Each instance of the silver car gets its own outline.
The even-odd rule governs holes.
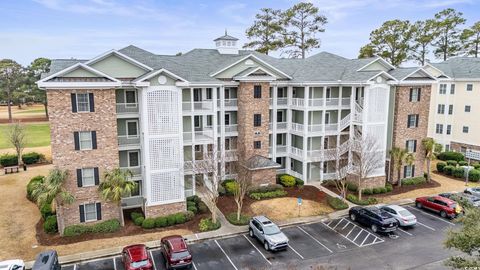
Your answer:
[[[285,234],[279,229],[280,228],[265,216],[256,216],[251,219],[249,223],[249,234],[251,238],[256,237],[259,241],[263,243],[265,250],[271,250],[273,251],[287,248],[289,240]]]
[[[381,209],[382,209],[390,214],[398,221],[399,225],[400,226],[404,226],[404,227],[408,226],[412,226],[416,225],[417,221],[416,216],[406,209],[400,206],[396,205],[385,205],[387,206],[382,206]]]
[[[480,187],[473,187],[469,188],[466,188],[464,192],[464,193],[473,195],[477,197],[480,197]]]

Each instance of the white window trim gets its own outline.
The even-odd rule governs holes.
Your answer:
[[[126,107],[129,107],[133,108],[137,107],[138,103],[137,92],[134,90],[124,90],[124,102]],[[127,100],[127,92],[134,92],[135,102],[136,103],[128,103]]]
[[[95,172],[94,168],[83,168],[81,169],[82,181],[82,187],[86,187],[95,186]],[[91,184],[85,184],[84,179],[85,179],[84,174],[84,170],[86,170],[87,169],[92,170],[93,174],[93,184],[89,185]]]
[[[470,92],[473,91],[473,84],[466,84],[466,91]],[[471,86],[471,90],[468,90],[468,86]]]
[[[93,150],[93,145],[92,132],[90,131],[79,131],[78,133],[79,135],[78,134],[79,139],[78,137],[79,143],[79,150]],[[90,137],[90,148],[82,148],[82,144],[81,135],[83,133],[89,133]]]
[[[85,203],[83,204],[84,208],[84,217],[85,223],[98,221],[98,216],[96,202],[91,202],[93,203]],[[86,205],[89,205],[92,204],[94,205],[95,213],[95,219],[88,220],[87,217],[87,213],[86,209],[87,211]]]
[[[409,178],[413,177],[413,165],[406,165],[406,167],[405,178]]]
[[[142,165],[140,165],[141,163],[140,158],[140,154],[138,150],[134,150],[132,151],[127,151],[127,155],[128,167],[139,167]],[[136,166],[131,166],[130,155],[130,153],[137,153],[138,159],[138,163],[140,163]]]
[[[408,140],[407,143],[407,149],[408,153],[414,153],[415,147],[415,140]]]
[[[125,133],[127,137],[128,138],[138,138],[139,136],[139,125],[138,120],[127,120],[125,121],[126,125],[125,123],[126,133]],[[129,123],[136,123],[136,128],[137,134],[135,135],[129,135],[128,132],[129,131],[128,126]]]
[[[90,100],[89,93],[87,92],[76,92],[75,94],[75,98],[77,109],[77,113],[89,113],[90,111]],[[80,111],[79,107],[80,108],[78,100],[79,100],[78,97],[79,94],[85,94],[87,97],[87,110],[85,111]]]
[[[200,128],[202,127],[202,123],[201,119],[202,119],[200,115],[195,115],[194,117],[193,115],[194,128]],[[197,127],[195,120],[196,118],[200,119],[198,122],[199,125]]]

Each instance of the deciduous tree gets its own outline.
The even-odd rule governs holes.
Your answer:
[[[252,41],[247,43],[242,47],[247,48],[254,48],[256,51],[267,54],[267,56],[270,51],[274,51],[278,49],[283,47],[284,43],[283,32],[284,34],[284,24],[281,18],[282,10],[276,10],[269,8],[262,8],[258,14],[256,14],[254,23],[246,30],[246,34],[247,38]]]
[[[469,28],[465,29],[464,29],[460,36],[460,39],[462,43],[463,49],[467,55],[471,55],[477,58],[479,56],[480,50],[480,21],[479,21]]]
[[[17,123],[10,124],[10,126],[8,132],[8,139],[11,145],[14,147],[17,154],[18,161],[18,165],[22,165],[23,161],[22,160],[22,153],[25,147],[26,143],[26,137],[25,126],[20,123],[21,122],[15,122]]]
[[[437,37],[433,43],[435,56],[438,58],[443,58],[444,61],[448,59],[449,57],[458,55],[461,51],[460,35],[460,31],[459,26],[463,25],[467,21],[462,17],[463,13],[462,12],[458,12],[452,8],[448,8],[439,12],[440,13],[435,14],[434,25],[437,31]]]

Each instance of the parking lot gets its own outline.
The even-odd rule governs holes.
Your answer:
[[[422,265],[438,260],[445,259],[449,253],[443,249],[442,244],[446,230],[457,225],[449,220],[440,218],[436,214],[419,210],[412,206],[405,207],[417,217],[418,224],[412,228],[400,228],[391,234],[378,234],[353,222],[347,216],[327,221],[284,228],[281,230],[289,237],[290,245],[285,251],[271,252],[265,251],[262,244],[245,234],[223,239],[212,240],[191,244],[190,248],[194,258],[193,268],[198,270],[205,269],[310,269],[310,267],[324,264],[349,267],[353,269],[373,269],[370,263],[387,261],[388,253],[395,254],[396,258],[389,258],[385,265],[392,265],[391,269],[402,269],[415,268],[420,269]],[[70,265],[63,266],[62,269],[77,270],[91,269],[102,270],[117,270],[124,269],[119,256],[112,258],[102,259]],[[159,249],[151,249],[155,270],[165,269],[165,264]],[[432,247],[432,251],[421,251],[413,258],[408,258],[410,252],[416,253],[415,249],[421,250],[425,249],[425,243]],[[391,264],[393,259],[399,262]],[[421,252],[427,253],[420,257]]]

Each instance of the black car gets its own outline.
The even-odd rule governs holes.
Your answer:
[[[370,227],[373,232],[391,232],[396,230],[398,226],[398,223],[394,217],[387,212],[379,208],[373,207],[352,207],[349,211],[349,216],[352,221],[356,221],[359,223]]]

